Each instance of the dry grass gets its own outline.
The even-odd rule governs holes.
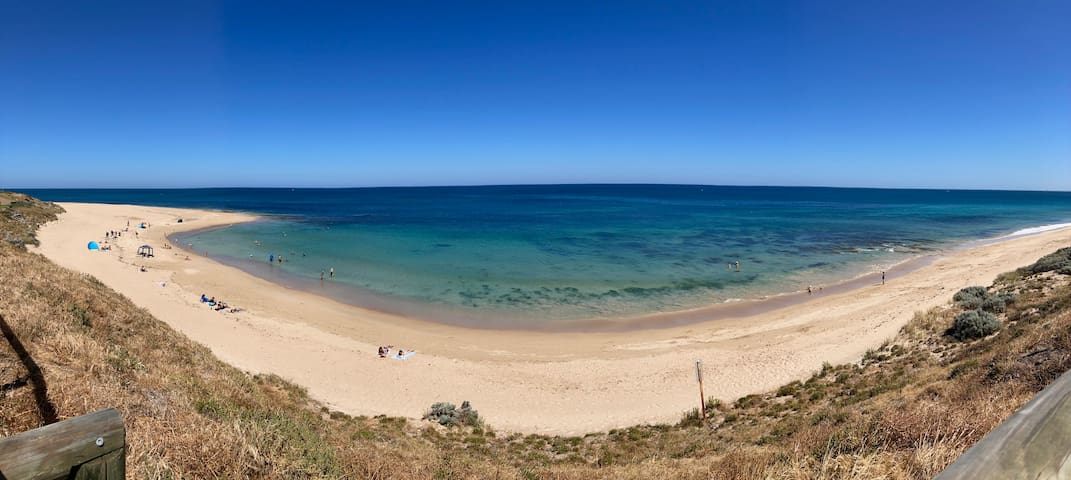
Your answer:
[[[942,335],[960,310],[953,305],[917,315],[898,336],[856,364],[827,366],[807,381],[787,384],[774,392],[746,397],[730,405],[710,404],[710,426],[701,425],[696,411],[676,425],[639,426],[576,437],[506,434],[487,427],[445,428],[428,422],[386,417],[352,417],[322,408],[299,387],[272,376],[251,376],[224,363],[93,278],[68,271],[20,247],[32,241],[33,230],[57,210],[55,206],[0,194],[0,234],[19,241],[0,242],[0,315],[43,373],[48,396],[60,420],[112,406],[122,411],[128,428],[128,467],[132,478],[261,478],[614,479],[679,478],[683,479],[930,478],[1071,365],[1071,287],[1065,275],[1013,273],[1002,277],[995,288],[1020,295],[1003,316],[1004,329],[987,338],[962,344]],[[0,436],[39,427],[45,419],[26,366],[6,341],[0,344]]]

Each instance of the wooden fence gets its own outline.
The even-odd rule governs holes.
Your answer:
[[[955,462],[935,478],[935,480],[1034,479],[1071,479],[1071,371],[1065,373],[967,451]]]
[[[87,480],[91,479],[116,480],[125,478],[125,430],[120,413],[114,407],[93,413],[69,419],[8,437],[0,439],[0,480],[45,480],[68,479]]]

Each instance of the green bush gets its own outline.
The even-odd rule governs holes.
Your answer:
[[[1017,296],[1009,293],[1000,294],[991,296],[983,300],[981,307],[982,310],[995,314],[1000,313],[1004,313],[1008,304],[1013,303],[1017,300]]]
[[[989,296],[985,287],[979,286],[973,286],[962,289],[954,295],[953,300],[962,307],[970,310],[981,308],[984,302]]]
[[[446,402],[438,402],[432,405],[429,410],[423,417],[423,419],[436,421],[442,425],[450,427],[460,425],[471,426],[476,427],[480,425],[480,419],[477,411],[471,408],[471,404],[467,401],[463,401],[461,407],[457,408],[454,404]]]
[[[971,310],[973,311],[964,312],[956,316],[953,325],[945,334],[961,341],[982,338],[991,334],[999,330],[1001,323],[992,313],[980,310]]]
[[[985,287],[977,286],[971,286],[961,290],[954,295],[953,300],[959,305],[967,310],[981,310],[992,313],[1004,313],[1006,309],[1006,305],[1015,301],[1017,296],[1010,294],[1005,294],[991,295]]]
[[[1000,313],[1004,313],[1006,309],[1006,303],[1002,298],[998,297],[991,297],[984,299],[980,307],[984,311],[996,314]]]
[[[1020,270],[1025,270],[1026,273],[1033,274],[1041,273],[1051,271],[1066,275],[1071,275],[1071,247],[1066,247],[1060,249],[1053,253],[1043,257],[1033,264]]]

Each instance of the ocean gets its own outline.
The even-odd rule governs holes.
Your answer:
[[[50,201],[113,203],[243,211],[262,215],[257,222],[176,235],[172,238],[193,250],[273,281],[367,307],[429,319],[484,327],[505,328],[633,318],[655,313],[685,311],[715,304],[766,298],[821,285],[831,285],[907,261],[985,240],[1071,223],[1071,192],[1042,192],[665,185],[542,185],[516,186],[307,189],[23,190],[28,194]],[[283,256],[284,262],[268,262],[269,256]]]

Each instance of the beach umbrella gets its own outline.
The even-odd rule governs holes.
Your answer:
[[[99,246],[97,242],[93,241],[90,241],[87,246],[89,250],[99,250]]]

